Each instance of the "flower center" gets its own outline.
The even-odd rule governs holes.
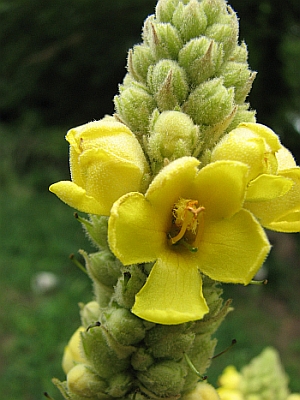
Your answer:
[[[198,207],[198,200],[184,199],[180,198],[178,202],[175,205],[173,209],[174,224],[179,231],[176,236],[172,237],[170,234],[170,243],[173,245],[177,243],[182,239],[188,239],[185,236],[187,232],[191,232],[192,236],[195,238],[198,229],[199,221],[198,217],[201,212],[206,209],[202,206]],[[198,250],[193,248],[193,252],[194,251]]]

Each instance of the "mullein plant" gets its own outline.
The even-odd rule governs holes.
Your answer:
[[[141,43],[129,50],[126,75],[115,98],[115,115],[71,129],[65,136],[70,145],[71,180],[52,184],[50,190],[71,207],[89,215],[84,217],[76,215],[97,250],[92,255],[80,250],[85,262],[86,270],[93,282],[94,300],[80,308],[81,325],[69,341],[63,356],[63,367],[67,381],[54,380],[64,397],[71,400],[112,399],[218,399],[218,393],[202,380],[213,359],[216,341],[213,335],[231,308],[230,301],[223,301],[221,283],[250,284],[271,249],[264,228],[284,232],[300,232],[300,171],[290,153],[272,130],[256,122],[255,113],[246,101],[255,75],[248,66],[246,44],[238,42],[238,19],[231,7],[223,0],[158,0],[154,15],[149,16],[144,23]]]

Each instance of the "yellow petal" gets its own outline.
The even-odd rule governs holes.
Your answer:
[[[281,148],[281,144],[279,138],[276,134],[276,133],[266,126],[262,124],[254,123],[249,123],[251,122],[247,123],[242,123],[238,125],[237,129],[242,128],[247,128],[249,129],[259,136],[265,139],[271,151],[275,152],[279,150]]]
[[[242,163],[233,161],[217,161],[208,165],[200,170],[195,180],[195,194],[194,198],[198,200],[198,204],[205,207],[205,218],[211,218],[216,219],[228,217],[239,211],[242,206],[244,199],[247,180],[248,166]]]
[[[80,211],[93,214],[105,215],[106,210],[103,207],[103,206],[96,201],[94,197],[88,196],[85,190],[78,186],[74,182],[68,181],[61,181],[51,185],[49,188],[50,191],[55,194],[63,201],[70,206]]]
[[[111,210],[111,214],[109,219],[108,240],[112,251],[125,265],[146,262],[154,261],[158,256],[168,246],[167,242],[166,229],[162,220],[158,218],[154,210],[151,205],[141,193],[128,193],[119,199],[113,206]]]
[[[290,179],[293,183],[292,188],[287,193],[280,197],[262,202],[245,202],[244,207],[250,210],[259,220],[263,226],[269,229],[282,232],[300,232],[300,220],[299,216],[300,208],[300,167],[285,170],[280,172],[280,176]]]
[[[293,185],[293,180],[289,179],[282,176],[274,175],[262,174],[255,179],[250,182],[247,189],[246,200],[249,201],[265,201],[279,197],[284,195],[290,190]]]
[[[200,270],[211,278],[218,281],[223,282],[239,283],[248,284],[261,266],[270,249],[270,245],[263,229],[249,211],[243,209],[231,218],[217,221],[210,221],[205,227],[198,249],[197,256]]]
[[[132,310],[132,312],[141,318],[152,322],[169,325],[178,324],[190,321],[201,319],[209,310],[202,293],[202,281],[196,265],[185,259],[183,255],[170,252],[163,256],[167,258],[160,259],[156,262],[151,271],[146,283],[136,296],[136,300]]]
[[[163,219],[171,222],[172,214],[172,209],[174,208],[174,204],[181,198],[189,198],[191,195],[191,189],[193,186],[193,181],[198,170],[197,168],[200,163],[195,157],[182,157],[172,162],[164,168],[162,170],[154,179],[150,185],[145,195],[147,199],[157,211],[157,218]]]
[[[296,166],[296,163],[293,156],[289,150],[283,146],[282,145],[280,149],[276,152],[276,156],[278,163],[278,171],[284,170],[297,167]]]
[[[80,156],[79,161],[81,168],[81,173],[84,183],[83,187],[84,187],[88,195],[97,199],[105,211],[105,215],[109,215],[112,204],[123,195],[129,192],[140,191],[144,171],[140,169],[138,165],[134,163],[118,157],[110,153],[103,149],[91,149],[86,151]]]

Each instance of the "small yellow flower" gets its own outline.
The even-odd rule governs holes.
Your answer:
[[[149,170],[147,162],[139,142],[129,128],[112,117],[107,116],[101,120],[88,123],[79,127],[72,129],[67,133],[66,138],[70,145],[70,168],[72,181],[61,181],[50,186],[50,191],[56,194],[59,198],[72,207],[87,213],[102,215],[109,215],[112,204],[120,197],[129,191],[143,191]]]
[[[219,160],[233,160],[245,163],[250,167],[246,197],[244,207],[251,211],[259,220],[262,225],[268,229],[285,232],[296,232],[300,231],[300,168],[297,167],[292,155],[280,142],[278,136],[270,129],[263,125],[255,123],[243,123],[224,137],[222,141],[216,146],[212,153],[212,162]]]
[[[219,377],[218,382],[219,383],[221,387],[225,387],[227,389],[231,389],[233,390],[238,389],[241,381],[241,374],[237,371],[235,367],[231,365],[228,365],[224,370],[221,376]]]
[[[220,400],[220,396],[219,398],[218,393],[212,386],[206,382],[199,382],[194,390],[186,394],[182,397],[182,400]]]
[[[262,264],[270,248],[266,235],[260,225],[248,210],[242,209],[247,181],[248,167],[243,163],[232,161],[220,161],[210,164],[199,170],[199,161],[192,157],[183,157],[172,162],[167,166],[154,178],[145,195],[135,192],[126,194],[113,204],[109,221],[108,239],[112,251],[125,265],[156,261],[145,284],[136,297],[132,312],[145,320],[163,324],[177,324],[202,318],[209,311],[202,293],[202,281],[200,271],[216,281],[248,284]]]
[[[62,367],[66,375],[77,363],[82,363],[86,362],[86,359],[81,355],[80,348],[80,333],[86,330],[85,329],[85,328],[81,326],[75,332],[72,336],[64,350],[63,358],[62,363]]]

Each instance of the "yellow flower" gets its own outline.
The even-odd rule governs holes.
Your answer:
[[[62,363],[62,367],[66,375],[76,364],[81,363],[85,363],[86,359],[82,357],[80,350],[80,333],[86,330],[85,329],[85,328],[81,326],[75,332],[72,336],[64,350],[63,358]]]
[[[148,165],[139,142],[129,128],[112,117],[107,116],[101,120],[88,123],[79,127],[72,129],[67,133],[66,138],[70,145],[70,168],[72,181],[61,181],[50,186],[50,191],[54,193],[62,200],[72,207],[87,213],[102,215],[109,215],[112,204],[120,197],[129,191],[143,191],[148,172]]]
[[[211,161],[222,160],[230,160],[239,161],[248,164],[250,168],[246,197],[244,207],[251,211],[259,220],[262,225],[268,229],[285,232],[296,232],[300,231],[300,168],[297,167],[292,155],[280,142],[278,136],[270,129],[263,125],[254,123],[243,123],[224,137],[222,141],[216,146],[212,153]]]
[[[199,382],[193,391],[190,392],[184,395],[183,394],[182,400],[220,400],[220,398],[218,395],[217,391],[211,385],[206,382]]]
[[[231,389],[233,390],[238,389],[242,378],[241,374],[237,371],[235,367],[231,365],[228,365],[224,370],[221,376],[219,377],[218,382],[219,383],[221,387],[225,387],[227,389]]]
[[[177,324],[202,318],[209,311],[202,293],[202,283],[200,271],[216,281],[248,284],[261,265],[269,251],[269,243],[263,230],[251,213],[242,208],[247,180],[248,167],[243,163],[231,161],[218,161],[198,170],[199,161],[192,157],[183,157],[172,162],[167,166],[154,178],[145,195],[138,193],[129,193],[120,198],[112,207],[109,222],[108,238],[111,249],[124,265],[156,261],[145,284],[137,295],[132,312],[145,320],[163,324]]]

